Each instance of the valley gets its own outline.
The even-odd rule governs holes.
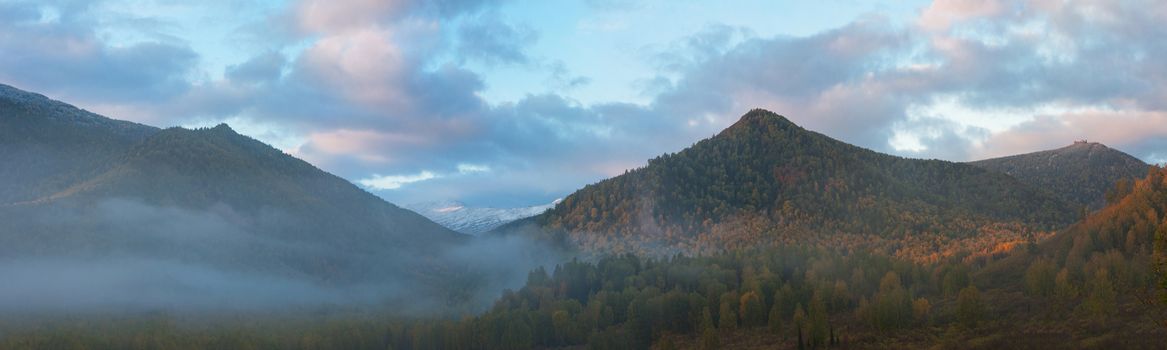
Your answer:
[[[1074,144],[1062,149],[968,163],[904,158],[857,147],[804,128],[773,112],[755,108],[727,129],[688,148],[649,160],[646,165],[585,187],[550,205],[513,209],[470,208],[460,203],[432,203],[411,207],[439,222],[389,203],[343,179],[221,124],[207,129],[158,128],[110,119],[6,85],[0,95],[0,164],[21,164],[1,171],[0,275],[10,283],[0,288],[0,349],[179,348],[523,349],[528,348],[653,349],[784,348],[1157,348],[1167,336],[1162,270],[1167,242],[1167,171],[1100,144]]]

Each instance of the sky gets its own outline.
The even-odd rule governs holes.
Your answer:
[[[647,159],[682,149],[729,126],[751,108],[766,108],[804,127],[853,144],[901,156],[966,161],[1063,147],[1079,139],[1101,142],[1155,164],[1167,161],[1167,44],[1167,2],[1090,0],[783,1],[613,0],[348,0],[183,0],[0,0],[0,82],[43,94],[110,117],[159,126],[207,127],[222,123],[312,163],[396,204],[453,199],[477,206],[514,207],[549,203],[583,186],[646,164]]]

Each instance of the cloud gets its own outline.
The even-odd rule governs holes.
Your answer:
[[[0,55],[0,78],[116,117],[167,125],[235,119],[272,126],[300,141],[286,150],[344,178],[383,181],[381,186],[365,185],[393,201],[414,202],[436,195],[522,206],[559,197],[587,183],[618,174],[664,152],[674,152],[731,124],[749,108],[769,108],[808,128],[868,148],[913,157],[969,160],[984,156],[1035,151],[1089,136],[1149,160],[1164,157],[1156,148],[1167,135],[1154,126],[1126,134],[1105,129],[1156,122],[1167,106],[1167,67],[1154,59],[1167,56],[1167,5],[1152,0],[1105,3],[1084,0],[1020,2],[937,0],[905,19],[870,14],[838,27],[803,36],[759,35],[751,28],[713,23],[659,47],[636,48],[653,70],[642,80],[644,103],[603,102],[581,103],[572,94],[587,90],[592,77],[573,75],[565,58],[570,37],[516,20],[508,8],[495,1],[346,1],[300,0],[257,22],[238,26],[262,50],[212,73],[192,71],[204,57],[181,40],[152,39],[125,45],[107,43],[99,33],[104,27],[88,6],[60,6],[60,20],[42,21],[39,4],[6,2],[0,14],[0,51],[22,55]],[[540,70],[541,88],[513,101],[487,102],[481,96],[502,82],[483,72],[498,69]],[[622,1],[590,1],[602,19],[639,4]],[[489,172],[466,171],[466,165],[487,167]],[[428,171],[434,177],[407,183]],[[579,35],[595,33],[575,27]]]
[[[747,28],[741,28],[718,24],[709,25],[686,37],[670,44],[668,48],[652,55],[652,59],[661,70],[668,72],[681,73],[707,60],[725,54],[729,50],[746,39],[754,39],[753,33]]]
[[[110,311],[131,312],[164,309],[174,311],[202,311],[272,310],[295,306],[315,306],[345,302],[357,302],[346,291],[318,285],[306,281],[261,274],[240,272],[203,265],[161,259],[127,258],[110,259],[44,258],[0,262],[0,275],[5,276],[9,282],[0,287],[0,309],[25,313]],[[360,303],[372,303],[368,299]]]
[[[361,30],[363,27],[389,21],[394,18],[404,15],[410,3],[406,1],[393,0],[389,1],[367,0],[330,1],[325,0],[307,0],[299,2],[296,6],[296,15],[298,23],[303,30],[313,32],[332,32],[350,30]]]
[[[403,83],[411,72],[409,59],[401,49],[393,43],[395,32],[389,29],[376,27],[351,29],[342,35],[332,35],[321,38],[303,52],[298,60],[295,73],[300,78],[337,92],[352,103],[409,108],[409,93]]]
[[[938,0],[929,5],[923,12],[918,21],[919,25],[928,30],[947,30],[959,23],[972,19],[998,16],[1005,11],[1006,5],[1000,1],[993,0],[989,1],[979,0]]]
[[[226,69],[225,78],[233,82],[252,83],[271,82],[279,79],[283,70],[287,63],[287,59],[281,53],[274,51],[269,51],[254,57],[243,63],[231,66]]]
[[[893,135],[889,143],[896,152],[906,156],[920,158],[931,158],[949,160],[972,159],[975,152],[972,148],[973,140],[982,140],[992,133],[988,130],[980,127],[963,125],[948,119],[923,116],[916,116],[897,122],[893,126]]]
[[[545,84],[550,90],[561,92],[567,91],[587,85],[591,82],[591,78],[583,76],[573,76],[562,61],[555,61],[550,63],[546,64],[549,74],[548,78],[546,79]]]
[[[26,3],[10,2],[6,2],[4,3],[0,3],[0,19],[7,23],[23,23],[36,22],[42,20],[45,15],[37,8]]]
[[[124,45],[112,45],[103,41],[95,29],[87,6],[43,4],[32,2],[4,3],[1,13],[10,20],[0,21],[0,53],[0,80],[18,83],[28,89],[70,98],[79,102],[124,103],[135,103],[153,100],[166,100],[182,94],[191,87],[186,77],[196,65],[198,54],[182,43],[147,41]],[[54,18],[46,17],[55,12]]]
[[[288,152],[373,189],[393,189],[394,193],[436,189],[427,186],[454,185],[467,197],[512,192],[516,198],[532,195],[553,198],[581,183],[620,173],[619,164],[635,166],[664,147],[634,147],[662,140],[679,147],[687,142],[664,134],[645,136],[645,131],[665,131],[644,108],[617,104],[585,106],[557,94],[533,95],[512,103],[489,106],[479,95],[486,85],[479,75],[457,61],[443,63],[439,58],[448,53],[466,55],[468,60],[498,64],[524,64],[551,71],[557,89],[566,90],[586,84],[588,78],[572,76],[563,65],[534,60],[523,50],[537,38],[530,29],[504,22],[487,2],[353,2],[343,4],[305,0],[290,6],[281,18],[303,38],[300,51],[272,50],[261,52],[224,69],[221,77],[188,84],[182,92],[150,102],[104,103],[98,109],[113,116],[163,124],[230,118],[251,118],[258,124],[275,125],[302,136],[302,143]],[[473,174],[475,179],[504,187],[468,190],[462,176]],[[440,23],[460,23],[451,32],[463,42],[447,42]],[[574,173],[546,176],[547,169],[563,169]],[[621,153],[625,155],[615,160],[600,152]]]
[[[0,311],[10,315],[38,315],[101,313],[174,312],[185,315],[213,315],[219,313],[290,311],[382,307],[401,313],[437,314],[451,311],[451,301],[462,300],[458,314],[488,307],[504,289],[520,287],[531,268],[560,262],[557,252],[518,236],[469,240],[425,252],[424,258],[406,250],[353,250],[273,233],[285,232],[289,218],[274,211],[245,216],[220,203],[203,209],[156,206],[129,199],[104,199],[91,206],[75,207],[0,208],[0,239],[7,243],[0,247],[0,274],[7,283],[0,284]],[[442,271],[419,276],[410,266],[431,259],[442,263]],[[362,245],[385,245],[393,242],[364,239]],[[458,283],[460,288],[449,288],[446,283]]]
[[[375,174],[368,178],[363,179],[356,181],[360,184],[368,188],[376,190],[395,190],[410,184],[441,178],[459,175],[468,175],[486,173],[491,172],[491,167],[484,165],[467,164],[461,163],[456,166],[456,173],[448,174],[437,174],[431,171],[421,171],[420,173],[409,175],[392,175],[386,176]]]
[[[370,188],[380,190],[391,190],[400,188],[404,185],[433,179],[439,177],[432,172],[428,171],[423,171],[419,173],[411,175],[394,175],[384,176],[376,174],[369,178],[358,180],[358,183]]]
[[[486,173],[491,171],[490,167],[485,165],[465,164],[458,164],[457,169],[458,173],[463,174]]]
[[[525,48],[533,44],[537,39],[537,33],[528,27],[512,25],[503,21],[498,13],[486,13],[467,20],[458,29],[458,43],[455,51],[459,60],[477,60],[489,65],[497,65],[510,64],[523,65],[531,62],[531,58],[524,52]]]

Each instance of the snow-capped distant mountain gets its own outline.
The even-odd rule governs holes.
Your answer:
[[[514,208],[494,208],[472,207],[460,202],[447,200],[426,202],[412,204],[405,207],[418,213],[450,229],[470,235],[479,235],[507,223],[540,214],[554,206],[559,200],[549,204],[528,207]]]

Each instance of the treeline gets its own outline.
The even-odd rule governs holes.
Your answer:
[[[0,346],[7,349],[194,348],[275,348],[512,349],[549,348],[582,345],[597,349],[645,349],[654,344],[665,347],[688,336],[698,337],[704,348],[716,348],[736,332],[766,332],[809,348],[824,348],[854,340],[853,332],[860,327],[887,332],[931,323],[938,315],[934,300],[972,291],[970,270],[957,262],[928,267],[878,255],[839,255],[808,248],[789,248],[698,257],[677,256],[662,260],[644,259],[631,255],[606,257],[594,262],[570,261],[549,271],[541,268],[531,272],[524,288],[506,292],[486,314],[456,320],[370,320],[305,327],[299,331],[246,330],[186,331],[167,322],[138,324],[110,332],[66,328],[5,335]],[[974,293],[961,317],[975,323],[985,312],[985,305]]]
[[[539,268],[531,273],[523,289],[507,293],[484,315],[457,321],[444,321],[418,324],[397,333],[405,337],[400,347],[424,349],[503,349],[548,348],[584,345],[596,349],[644,349],[654,345],[667,348],[688,337],[696,337],[703,348],[717,348],[738,332],[764,332],[805,348],[825,348],[854,340],[853,330],[888,332],[928,324],[937,318],[959,317],[972,327],[986,314],[986,306],[971,283],[970,270],[958,262],[927,267],[877,255],[839,255],[813,249],[787,248],[692,258],[679,255],[665,260],[644,259],[631,255],[604,258],[594,263],[574,261],[558,266],[550,273]],[[936,300],[947,297],[960,297],[959,315],[949,315],[932,307]]]
[[[916,347],[940,344],[947,348],[1019,348],[1048,347],[1155,348],[1167,333],[1162,325],[1167,307],[1147,296],[1162,295],[1156,287],[1153,258],[1167,252],[1167,225],[1162,224],[1167,208],[1165,173],[1159,170],[1138,183],[1118,202],[1041,245],[1034,241],[1012,246],[999,260],[969,259],[967,251],[927,265],[878,253],[850,252],[807,246],[744,249],[702,257],[676,256],[662,259],[642,258],[631,254],[604,257],[593,262],[571,261],[549,270],[532,270],[524,287],[504,294],[488,313],[463,319],[404,323],[389,328],[386,341],[395,348],[424,349],[517,349],[585,346],[590,349],[736,348],[741,347],[802,349]]]
[[[7,315],[0,322],[0,349],[13,350],[156,350],[179,349],[247,349],[261,350],[292,349],[314,350],[337,349],[406,349],[410,347],[396,347],[388,341],[392,329],[401,325],[403,321],[374,316],[350,310],[338,313],[330,311],[256,315],[212,316],[193,316],[182,319],[161,313],[106,315],[53,316],[47,320],[36,317],[29,318]]]
[[[162,321],[124,322],[103,326],[49,327],[0,334],[0,349],[172,349],[219,348],[260,349],[518,349],[586,347],[590,349],[757,348],[817,349],[836,348],[914,348],[939,345],[943,348],[1160,348],[1167,336],[1162,274],[1157,275],[1167,258],[1167,170],[1154,167],[1147,178],[1117,187],[1111,205],[1048,240],[1014,245],[998,259],[968,259],[968,252],[929,263],[919,263],[876,252],[848,251],[801,245],[748,248],[700,257],[677,255],[659,260],[627,254],[586,261],[574,260],[549,269],[534,269],[521,289],[505,292],[488,312],[455,319],[399,319],[389,311],[369,317],[303,321],[280,319],[265,327],[246,322],[238,327],[191,328]]]
[[[942,344],[945,348],[1108,347],[1153,347],[1167,332],[1160,324],[1147,321],[1164,311],[1162,304],[1142,302],[1136,293],[1147,288],[1146,260],[1115,253],[1098,253],[1074,271],[1045,256],[1044,247],[1018,246],[1009,258],[985,266],[955,258],[932,264],[918,264],[880,254],[844,254],[816,248],[798,247],[746,250],[704,257],[675,256],[665,259],[646,259],[632,255],[610,256],[591,262],[571,261],[552,268],[532,270],[524,287],[504,293],[489,311],[456,319],[401,319],[388,310],[348,317],[319,313],[240,322],[236,320],[210,326],[189,326],[165,317],[109,322],[87,321],[0,334],[0,349],[521,349],[585,347],[589,349],[762,348],[813,349],[842,348],[907,348]],[[1033,261],[1016,271],[999,267],[1018,261]]]

